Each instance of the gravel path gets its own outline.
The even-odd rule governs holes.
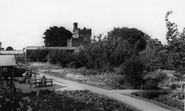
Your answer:
[[[95,87],[83,84],[76,82],[71,81],[60,78],[59,78],[42,73],[39,74],[41,75],[37,75],[42,77],[44,74],[46,77],[47,78],[52,78],[55,83],[59,85],[67,86],[67,87],[59,89],[56,90],[75,90],[86,89],[96,93],[103,94],[107,96],[111,97],[117,100],[132,106],[136,108],[137,109],[144,111],[171,111],[173,110],[167,109],[165,108],[153,103],[143,100],[135,98],[125,95],[119,93],[119,91],[112,90],[108,90]],[[126,93],[127,93],[131,91],[126,91]]]

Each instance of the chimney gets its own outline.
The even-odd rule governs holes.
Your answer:
[[[78,24],[79,23],[75,22],[73,24],[74,29],[73,27],[73,32],[78,29]]]

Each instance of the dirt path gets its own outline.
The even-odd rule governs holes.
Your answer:
[[[52,76],[42,73],[41,72],[39,76],[43,77],[41,76],[45,75],[47,79],[48,78],[52,78],[54,82],[58,84],[59,85],[64,85],[68,87],[59,89],[57,90],[66,90],[71,89],[69,90],[74,89],[72,90],[79,89],[86,89],[96,93],[103,94],[107,96],[111,97],[117,100],[132,106],[140,110],[145,111],[173,111],[169,109],[167,109],[165,108],[153,103],[143,100],[135,98],[121,94],[115,91],[108,90],[95,87],[83,84],[76,82],[71,81],[60,78],[59,78]]]

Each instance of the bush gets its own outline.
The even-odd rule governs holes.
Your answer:
[[[161,90],[157,90],[159,91],[153,90],[155,91],[143,91],[133,92],[132,94],[136,96],[139,96],[145,98],[154,100],[168,105],[172,107],[176,107],[175,108],[183,110],[184,108],[184,102],[183,104],[184,98],[184,92],[176,92]]]
[[[142,60],[143,59],[136,56],[134,56],[132,57],[127,60],[126,61],[126,62],[121,65],[120,68],[121,68],[119,73],[125,76],[125,78],[127,81],[131,86],[131,87],[136,88],[141,88],[141,86],[143,83],[144,82],[143,77],[143,71],[145,67],[145,65]]]
[[[100,72],[95,70],[89,69],[88,69],[85,67],[81,67],[81,68],[73,70],[72,71],[72,72],[77,73],[79,73],[83,75],[90,75],[88,76],[92,75],[96,75],[101,73]]]
[[[163,94],[158,97],[159,98],[155,98],[153,99],[159,102],[161,102],[168,105],[172,107],[176,107],[175,108],[183,110],[184,108],[184,102],[183,104],[184,98],[184,92],[178,93],[180,92],[171,92],[170,94],[166,95]]]
[[[108,74],[106,74],[103,81],[106,85],[114,89],[127,89],[125,88],[130,89],[131,87],[129,85],[129,83],[128,85],[123,75],[116,74],[110,73]]]
[[[29,61],[30,61],[37,62],[35,61],[40,62],[46,62],[47,61],[47,57],[49,52],[49,50],[43,50],[37,49],[39,50],[32,51],[28,56]]]
[[[159,89],[158,86],[158,81],[155,79],[151,79],[147,80],[142,86],[141,89],[146,90],[155,90]]]
[[[170,88],[174,90],[176,90],[179,86],[179,84],[175,83],[177,84],[173,83],[169,85]]]
[[[16,68],[14,69],[15,73],[14,71],[14,77],[23,77],[22,74],[26,72],[26,68]]]
[[[80,62],[76,61],[74,61],[70,62],[68,65],[67,63],[67,68],[72,68],[76,69],[77,68],[81,68],[83,66]]]
[[[148,91],[141,91],[130,93],[136,96],[143,97],[143,98],[152,99],[157,98],[162,94],[169,94],[170,92],[171,91],[157,90],[152,90]]]
[[[52,51],[49,53],[48,60],[49,62],[53,64],[59,64],[64,67],[68,67],[68,66],[71,62],[71,66],[73,62],[73,66],[77,67],[79,66],[75,66],[78,61],[77,62],[76,56],[74,52],[70,52],[62,50],[54,50],[56,51]]]

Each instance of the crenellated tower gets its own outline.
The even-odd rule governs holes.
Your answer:
[[[68,43],[67,46],[70,47],[74,47],[83,45],[90,42],[91,40],[91,29],[87,29],[85,26],[83,29],[78,28],[78,23],[74,22],[76,23],[73,23],[73,34],[72,38],[68,39],[67,42]]]

